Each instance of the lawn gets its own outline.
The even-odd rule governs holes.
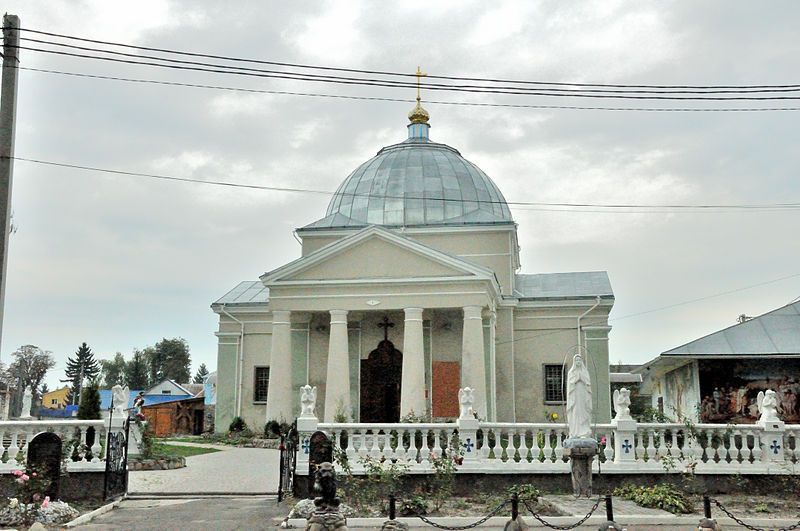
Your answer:
[[[208,448],[184,446],[172,445],[159,442],[155,442],[153,445],[153,455],[161,457],[188,457],[221,451],[219,449],[213,448]]]

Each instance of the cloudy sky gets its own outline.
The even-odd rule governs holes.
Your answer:
[[[307,64],[413,72],[419,63],[430,74],[574,82],[641,84],[797,84],[800,50],[796,27],[800,6],[795,2],[761,4],[732,2],[388,2],[7,1],[4,8],[21,17],[23,27],[140,45]],[[64,360],[85,340],[101,358],[149,345],[164,337],[184,336],[190,344],[193,363],[216,367],[215,317],[208,305],[241,280],[250,280],[299,256],[292,230],[324,216],[327,197],[158,181],[51,167],[20,161],[15,166],[13,209],[17,232],[12,236],[2,350],[4,363],[18,346],[31,343],[53,352],[59,364],[48,381],[63,377]],[[21,71],[16,154],[20,157],[198,179],[334,190],[350,171],[384,145],[404,139],[409,103],[259,94],[80,78],[25,70]],[[736,204],[800,202],[798,112],[668,112],[520,109],[429,104],[433,139],[454,146],[491,176],[510,201],[660,204]],[[668,349],[733,323],[739,314],[758,315],[800,297],[800,211],[606,213],[516,209],[524,273],[608,270],[616,295],[611,346],[611,361],[643,362]],[[175,71],[57,56],[22,50],[22,66],[91,74],[249,88],[412,99],[415,93],[407,89],[341,86]],[[667,106],[671,104],[438,93],[427,98],[445,101],[611,106]],[[680,103],[672,106],[742,106],[746,104]],[[745,105],[797,106],[793,101]]]

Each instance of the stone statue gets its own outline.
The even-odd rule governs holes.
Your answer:
[[[757,396],[757,403],[760,414],[759,422],[771,422],[780,420],[777,414],[777,408],[778,404],[776,392],[772,390],[766,390],[766,392],[760,391]]]
[[[32,391],[30,387],[26,386],[23,393],[22,406],[20,418],[29,419],[27,418],[32,418],[31,412],[32,400]]]
[[[567,418],[569,429],[569,437],[574,439],[591,438],[592,398],[591,385],[589,373],[581,355],[577,353],[573,359],[573,363],[567,375]]]
[[[630,413],[629,406],[631,405],[630,392],[627,388],[620,388],[622,389],[615,390],[613,394],[614,409],[616,413],[614,419],[615,420],[632,420]]]
[[[128,405],[130,390],[126,387],[124,388],[118,384],[112,387],[112,399],[114,411],[113,410],[114,415],[125,416]]]
[[[315,474],[314,490],[321,495],[313,500],[316,508],[307,520],[306,531],[319,531],[346,530],[346,520],[340,511],[341,500],[336,496],[336,477],[333,465],[329,462],[324,462],[319,465]]]
[[[301,386],[301,417],[315,417],[315,409],[317,394],[317,388],[309,385]]]
[[[466,387],[459,390],[460,415],[459,419],[475,419],[474,405],[475,399],[474,390],[469,387]]]

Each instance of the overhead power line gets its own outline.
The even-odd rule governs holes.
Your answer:
[[[236,66],[223,64],[174,59],[173,58],[129,53],[112,50],[23,37],[21,40],[36,43],[136,59],[145,59],[183,65],[215,68],[233,72],[237,71],[296,76],[290,79],[329,81],[339,80],[355,82],[385,83],[393,87],[415,88],[417,83],[408,81],[399,81],[371,78],[338,76],[326,74],[305,73],[277,70]],[[534,88],[520,87],[430,83],[426,81],[418,82],[421,88],[440,90],[459,89],[483,89],[509,91],[510,94],[526,94],[539,95],[543,91],[573,96],[581,96],[582,93],[629,94],[751,94],[796,92],[800,91],[800,86],[763,89],[749,89],[695,90],[673,89],[668,90],[587,88],[576,90],[575,88],[543,87]],[[22,47],[35,51],[45,51],[49,53],[60,53],[56,51]],[[74,54],[81,57],[102,59],[100,57]]]
[[[209,185],[283,192],[315,194],[329,196],[376,197],[391,199],[429,200],[446,202],[480,204],[504,204],[514,207],[533,207],[571,209],[598,208],[611,210],[640,209],[668,209],[680,211],[707,210],[733,210],[752,211],[775,210],[800,210],[800,203],[742,204],[621,204],[509,201],[485,200],[423,196],[395,196],[338,192],[315,189],[261,185],[189,178],[111,169],[21,157],[12,157],[16,160],[50,166],[128,176],[162,180],[193,183]]]
[[[18,46],[19,49],[62,56],[175,70],[231,75],[259,78],[278,79],[320,83],[389,88],[416,88],[416,83],[397,82],[385,80],[357,80],[324,76],[314,77],[305,74],[291,73],[269,73],[265,71],[258,71],[235,69],[221,65],[205,66],[191,66],[172,62],[158,59],[162,63],[150,61],[140,61],[133,59],[125,59],[24,46]],[[698,95],[688,96],[659,95],[606,94],[567,92],[546,92],[541,90],[533,91],[507,87],[491,88],[461,88],[454,86],[440,86],[427,84],[422,86],[428,90],[467,93],[522,96],[560,97],[575,98],[682,101],[767,101],[800,100],[800,95],[792,96],[702,96]]]
[[[385,97],[317,93],[247,88],[147,79],[112,76],[26,67],[18,67],[22,70],[82,78],[108,80],[133,83],[208,89],[238,92],[296,96],[341,99],[372,101],[383,101],[413,103],[413,99]],[[680,108],[672,107],[611,107],[589,106],[524,104],[457,101],[426,100],[426,104],[439,105],[481,107],[566,110],[627,111],[652,112],[758,112],[781,111],[800,111],[800,107],[684,107]]]
[[[416,74],[404,72],[350,68],[315,65],[237,57],[225,55],[193,52],[163,48],[142,46],[88,38],[21,27],[20,31],[60,38],[110,46],[193,57],[208,58],[229,61],[304,69],[405,77],[414,78]],[[622,84],[559,82],[532,80],[520,80],[428,74],[426,78],[461,81],[470,81],[496,83],[583,87],[675,89],[765,89],[798,88],[800,84],[720,85],[678,84]]]

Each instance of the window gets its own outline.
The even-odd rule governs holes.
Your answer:
[[[267,401],[269,378],[269,367],[255,367],[254,398],[254,402],[259,402],[263,403]]]
[[[169,395],[171,394],[171,390],[162,390],[162,395]]]
[[[51,400],[51,405],[58,405],[58,399],[54,398],[52,399]]]
[[[565,400],[565,380],[563,372],[563,365],[544,365],[544,372],[545,398],[545,403],[563,403]]]

